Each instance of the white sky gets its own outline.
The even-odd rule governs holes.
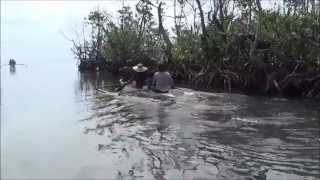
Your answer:
[[[122,4],[122,0],[94,0],[90,1],[62,0],[54,0],[44,1],[40,0],[26,1],[22,0],[18,1],[6,0],[5,1],[1,0],[1,27],[3,30],[3,26],[18,26],[26,23],[30,24],[47,25],[54,28],[52,29],[58,30],[56,29],[67,31],[73,28],[77,28],[76,26],[80,25],[84,17],[86,17],[91,10],[99,6],[104,9],[114,17],[118,16],[117,11],[121,8]],[[166,2],[166,15],[172,15],[173,13],[172,5],[172,1],[168,0]],[[133,7],[134,10],[134,5],[136,4],[137,0],[125,0],[124,2],[125,4]],[[263,3],[266,6],[273,6],[275,0],[264,0]],[[171,21],[169,17],[165,21]],[[155,13],[155,18],[157,17]]]
[[[6,59],[11,58],[14,54],[14,57],[20,56],[20,58],[42,58],[55,51],[60,53],[53,54],[55,58],[63,58],[67,52],[71,57],[70,48],[72,47],[71,43],[64,39],[59,32],[62,31],[70,37],[74,37],[75,31],[80,31],[82,26],[83,18],[87,16],[90,11],[98,7],[105,10],[115,18],[119,15],[117,12],[122,6],[122,0],[79,1],[73,0],[52,0],[48,1],[36,0],[30,1],[22,0],[18,1],[6,0],[1,0],[1,59]],[[172,7],[173,1],[167,0],[165,8],[165,14],[173,17],[173,9]],[[173,19],[164,17],[164,24],[168,30],[173,25]],[[137,0],[125,0],[123,4],[131,6],[133,10]],[[264,0],[262,5],[271,7],[276,0]],[[156,21],[157,16],[155,10],[154,15]],[[41,51],[43,53],[37,53]]]
[[[46,56],[50,55],[52,59],[68,58],[72,57],[70,49],[73,45],[58,32],[62,31],[70,37],[74,36],[75,31],[78,31],[81,26],[84,17],[86,17],[91,10],[99,6],[108,10],[109,13],[116,15],[117,11],[121,6],[120,1],[70,1],[18,1],[1,1],[1,59],[7,60],[12,57],[19,59],[38,59],[49,58]]]
[[[65,1],[56,1],[50,0],[52,1],[1,1],[1,29],[8,29],[12,30],[18,28],[21,30],[22,26],[29,25],[36,26],[34,30],[37,30],[36,27],[43,28],[47,27],[50,31],[60,31],[58,30],[68,31],[76,29],[81,23],[84,17],[88,15],[91,10],[99,6],[104,9],[107,9],[110,14],[116,15],[118,9],[120,9],[121,5],[120,1],[115,0],[111,1],[71,1],[73,0]]]

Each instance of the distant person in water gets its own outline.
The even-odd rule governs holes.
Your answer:
[[[14,59],[10,59],[9,61],[9,65],[13,66],[13,65],[17,64],[16,63]]]
[[[145,84],[146,86],[147,72],[148,68],[146,67],[141,63],[137,64],[137,65],[133,67],[134,72],[133,76],[131,80],[132,81],[135,83],[135,88],[142,89]]]
[[[165,93],[169,92],[170,89],[174,88],[174,83],[172,78],[169,72],[168,72],[165,64],[160,64],[158,68],[158,71],[154,74],[153,79],[152,86],[153,84],[153,86],[152,90],[158,93]]]

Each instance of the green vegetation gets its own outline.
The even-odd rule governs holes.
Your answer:
[[[105,12],[98,10],[91,12],[86,23],[93,30],[89,38],[80,43],[75,41],[73,50],[80,61],[79,70],[86,70],[98,68],[108,70],[118,74],[124,67],[133,65],[140,62],[152,67],[157,63],[164,62],[168,64],[175,80],[196,87],[212,89],[222,89],[227,92],[240,91],[250,93],[271,95],[276,94],[282,94],[288,96],[300,96],[320,98],[320,0],[283,0],[277,9],[268,9],[262,6],[260,0],[186,0],[162,1],[138,0],[136,6],[135,14],[130,7],[123,6],[119,13],[119,18],[117,22],[112,20],[111,16]],[[174,17],[168,17],[164,10],[167,5],[164,3],[173,3]],[[174,25],[171,33],[163,22],[165,18],[172,18]]]

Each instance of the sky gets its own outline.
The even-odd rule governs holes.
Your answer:
[[[105,10],[116,19],[118,15],[117,11],[122,7],[122,3],[132,7],[136,4],[137,0],[104,0],[97,1],[57,0],[44,1],[36,0],[30,1],[26,0],[1,0],[1,59],[4,63],[10,58],[15,58],[23,61],[27,61],[31,59],[36,59],[40,61],[44,59],[52,60],[67,59],[72,59],[73,57],[70,49],[72,46],[71,42],[70,42],[61,35],[61,31],[70,38],[75,38],[75,32],[80,32],[84,18],[88,15],[90,11],[98,7]],[[166,2],[165,11],[166,15],[173,16],[172,1],[168,0]],[[164,17],[164,24],[167,28],[173,25],[173,19],[171,18]],[[275,0],[265,0],[262,5],[271,7]]]
[[[1,1],[1,59],[4,63],[10,58],[21,59],[19,60],[25,61],[33,59],[56,59],[73,58],[70,49],[73,45],[60,34],[62,32],[72,39],[74,35],[82,26],[83,18],[87,16],[90,11],[98,7],[98,6],[109,11],[108,12],[116,17],[117,11],[121,7],[122,3],[116,0],[110,1],[52,1]],[[133,2],[126,2],[129,4]]]

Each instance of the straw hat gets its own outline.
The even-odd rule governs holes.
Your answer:
[[[133,67],[133,70],[137,72],[144,72],[148,70],[148,68],[143,66],[143,65],[144,64],[141,63],[137,64],[137,65]]]

